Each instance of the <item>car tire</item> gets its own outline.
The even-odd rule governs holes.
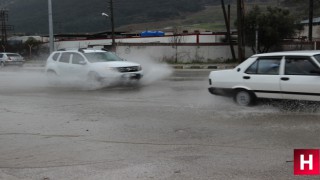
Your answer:
[[[243,106],[249,106],[253,105],[256,99],[254,94],[251,92],[247,90],[237,90],[234,96],[234,100],[238,105]]]
[[[87,76],[87,80],[93,82],[99,82],[99,77],[98,73],[94,72],[89,72]]]
[[[3,68],[5,66],[4,62],[0,62],[0,68]]]
[[[96,89],[101,87],[102,85],[99,74],[95,72],[89,72],[87,76],[87,82],[90,87],[88,88],[91,89]]]
[[[52,70],[50,70],[46,72],[46,74],[48,81],[50,85],[57,85],[58,80],[58,76],[56,72]]]

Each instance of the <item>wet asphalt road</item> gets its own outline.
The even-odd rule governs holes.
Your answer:
[[[155,81],[144,85],[127,87],[123,86],[94,90],[84,90],[76,86],[58,87],[49,87],[41,72],[0,72],[0,179],[10,180],[27,179],[33,180],[88,179],[188,179],[309,179],[305,177],[293,177],[293,148],[320,148],[320,123],[319,112],[303,105],[290,111],[282,103],[262,102],[254,107],[240,107],[234,104],[231,99],[212,96],[207,91],[207,82],[205,76],[203,79],[178,81],[175,78]],[[316,179],[320,177],[308,177]]]

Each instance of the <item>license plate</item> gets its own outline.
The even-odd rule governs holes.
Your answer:
[[[140,78],[140,74],[125,74],[121,77],[128,78]]]
[[[125,74],[122,76],[127,78],[136,76],[136,74]]]

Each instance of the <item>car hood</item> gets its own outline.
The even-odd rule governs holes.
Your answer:
[[[112,61],[108,62],[101,62],[91,63],[92,66],[99,67],[116,67],[114,68],[121,67],[125,67],[136,66],[140,66],[140,64],[132,62],[126,61]]]

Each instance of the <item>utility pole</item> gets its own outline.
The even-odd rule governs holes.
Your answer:
[[[110,17],[111,21],[112,35],[112,47],[113,51],[115,47],[115,37],[114,22],[114,13],[113,4],[113,0],[110,0]]]
[[[244,7],[243,0],[237,0],[237,16],[238,22],[237,22],[238,40],[238,61],[240,62],[244,61],[245,56],[245,52],[244,48],[245,44],[244,43],[244,33],[243,29],[244,19]]]
[[[50,51],[50,55],[54,50],[54,43],[53,28],[52,10],[52,4],[51,0],[48,0],[48,8],[49,24],[49,41]]]
[[[7,31],[12,30],[15,28],[11,25],[7,25],[8,17],[8,11],[6,10],[0,10],[0,21],[1,37],[1,45],[3,49],[3,51],[5,51],[5,47],[7,44]]]
[[[310,42],[311,42],[313,38],[312,39],[313,34],[312,36],[313,32],[313,0],[309,0],[309,26],[308,24],[309,28],[308,37]]]
[[[256,28],[255,33],[255,45],[256,47],[255,46],[256,51],[255,54],[258,54],[259,44],[259,25],[258,25],[254,28]]]
[[[227,30],[227,37],[231,52],[233,60],[235,60],[235,55],[234,48],[232,42],[231,34],[230,29],[230,5],[228,5],[228,14],[227,14],[224,2],[224,0],[221,0],[221,3],[224,16],[226,28]]]

